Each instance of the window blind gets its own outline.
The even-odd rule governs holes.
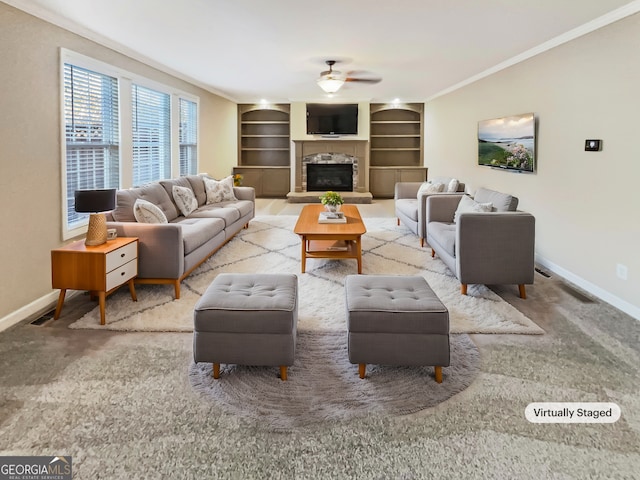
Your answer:
[[[132,91],[133,183],[136,187],[154,181],[171,177],[170,103],[170,95],[137,85],[133,84]]]
[[[180,175],[195,175],[197,172],[197,122],[198,118],[197,113],[197,103],[181,98],[179,100],[180,117],[179,140],[180,164]]]
[[[116,78],[64,63],[64,108],[66,159],[66,196],[67,226],[71,229],[82,224],[87,215],[75,213],[74,194],[77,189],[119,188],[119,147],[118,82]]]

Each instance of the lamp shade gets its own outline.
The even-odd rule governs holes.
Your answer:
[[[334,75],[328,74],[324,75],[317,80],[317,84],[327,93],[336,93],[342,86],[345,82],[344,79]]]
[[[109,211],[115,209],[115,197],[116,189],[99,189],[95,190],[75,190],[75,211],[81,213],[92,213]]]

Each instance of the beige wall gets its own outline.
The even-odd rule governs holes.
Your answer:
[[[15,312],[51,293],[50,250],[62,245],[61,208],[61,167],[59,49],[63,47],[198,96],[200,100],[200,170],[217,176],[228,175],[236,162],[237,135],[236,105],[229,101],[46,22],[0,2],[0,121],[0,224],[2,228],[0,239],[0,323]]]
[[[475,189],[481,186],[512,193],[519,197],[521,209],[532,212],[537,218],[536,250],[539,260],[581,286],[640,318],[640,193],[637,188],[640,177],[640,62],[640,14],[636,14],[444,96],[427,103],[425,118],[425,164],[429,169],[429,176],[442,175],[456,176]],[[480,120],[535,111],[539,124],[537,142],[537,174],[518,174],[477,166],[477,122]],[[603,139],[603,150],[599,152],[584,152],[584,139]],[[619,263],[628,266],[628,280],[617,279],[615,266]]]

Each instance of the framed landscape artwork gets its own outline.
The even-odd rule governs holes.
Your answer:
[[[478,165],[523,172],[534,172],[536,167],[535,156],[535,115],[530,113],[480,121],[478,123]]]

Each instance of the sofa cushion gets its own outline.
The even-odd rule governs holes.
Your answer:
[[[202,175],[189,175],[185,177],[189,182],[193,190],[199,206],[206,204],[207,197],[204,182]]]
[[[446,192],[450,193],[454,193],[458,191],[459,184],[458,180],[454,178],[448,183],[446,188]]]
[[[133,210],[136,221],[140,223],[157,224],[168,223],[167,218],[160,208],[148,201],[141,199],[137,199],[134,204]]]
[[[455,256],[456,224],[451,224],[439,222],[430,222],[428,227],[430,237],[438,243],[446,253],[455,258]]]
[[[163,186],[159,182],[155,182],[143,186],[126,190],[118,190],[116,194],[116,208],[112,211],[112,215],[115,220],[119,222],[135,222],[136,220],[133,209],[136,200],[141,199],[145,200],[159,207],[165,215],[168,221],[170,221],[178,217],[179,213],[176,207]]]
[[[457,223],[460,214],[464,213],[483,212],[491,212],[493,208],[492,202],[480,203],[476,201],[470,197],[466,195],[462,197],[454,214],[454,223]]]
[[[214,238],[217,234],[223,231],[225,227],[224,221],[220,219],[208,218],[204,218],[196,219],[191,217],[189,218],[182,218],[178,219],[174,222],[181,226],[184,249],[185,256],[187,255]]]
[[[418,199],[421,195],[429,193],[430,194],[443,192],[445,188],[445,184],[441,183],[424,182],[419,188],[417,194]]]
[[[191,186],[187,179],[183,177],[178,178],[160,180],[159,182],[163,187],[173,202],[177,209],[179,213],[180,210],[173,196],[173,187],[176,186],[185,187],[191,189]]]
[[[216,218],[224,220],[225,226],[230,226],[240,218],[240,211],[232,206],[224,206],[224,202],[220,204],[213,204],[200,207],[190,215],[190,218]]]
[[[229,208],[233,208],[239,211],[240,217],[243,217],[253,212],[255,203],[247,200],[238,200],[231,202],[223,202],[219,204],[219,206]]]
[[[233,201],[237,200],[233,191],[233,176],[229,176],[219,181],[207,177],[203,177],[207,197],[206,204],[214,204],[226,201]]]
[[[198,208],[198,203],[196,199],[193,191],[191,188],[174,185],[172,190],[173,198],[177,206],[182,214],[186,217],[190,215],[194,211]]]
[[[416,223],[418,220],[418,201],[414,198],[409,199],[397,199],[395,202],[395,210],[402,213]]]
[[[478,188],[474,197],[475,201],[479,203],[492,203],[493,207],[493,211],[516,211],[518,204],[518,198],[511,195],[483,188]]]

